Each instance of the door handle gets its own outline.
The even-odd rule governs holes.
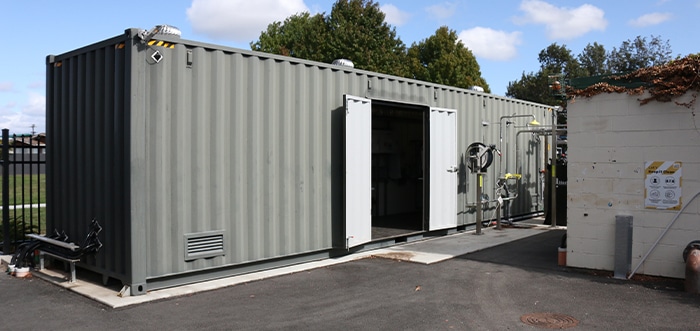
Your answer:
[[[458,167],[457,166],[453,166],[449,168],[448,167],[447,171],[453,173],[455,173],[459,171]]]

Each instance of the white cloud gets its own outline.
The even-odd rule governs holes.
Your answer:
[[[20,111],[16,111],[17,104],[13,102],[6,105],[0,109],[0,128],[6,128],[10,129],[10,134],[15,133],[19,134],[32,132],[32,125],[35,125],[35,132],[45,132],[46,117],[45,106],[45,96],[35,93],[30,93],[26,104],[22,106]]]
[[[517,54],[517,45],[521,44],[521,32],[507,32],[481,27],[476,27],[471,29],[463,31],[459,33],[459,39],[463,42],[466,47],[470,49],[475,56],[489,60],[504,61],[514,58]]]
[[[269,24],[275,21],[284,21],[287,17],[309,10],[302,0],[258,0],[254,1],[244,0],[192,0],[192,4],[186,11],[187,17],[192,26],[193,31],[206,35],[212,38],[240,42],[249,42],[259,37],[261,31],[265,30]]]
[[[10,82],[0,82],[0,92],[8,92],[13,90],[14,88],[12,83]]]
[[[380,10],[386,15],[385,21],[389,24],[397,26],[400,26],[406,23],[409,19],[411,15],[409,13],[402,11],[395,6],[391,4],[381,5]]]
[[[45,116],[45,112],[46,98],[44,97],[46,96],[31,92],[29,96],[28,104],[23,107],[22,112],[25,114],[33,116]]]
[[[673,16],[669,13],[660,13],[652,13],[644,15],[632,20],[628,21],[628,24],[634,27],[643,27],[655,25],[662,23],[670,19]]]
[[[604,16],[604,11],[594,6],[587,4],[582,5],[576,8],[557,7],[546,2],[538,0],[526,0],[521,2],[520,9],[526,15],[515,19],[516,23],[525,24],[531,23],[544,25],[547,32],[547,37],[552,40],[563,39],[572,39],[583,35],[594,30],[604,31],[608,23]]]
[[[436,19],[441,20],[448,18],[454,15],[457,7],[457,3],[446,2],[444,3],[430,6],[425,8],[425,9],[431,17]]]

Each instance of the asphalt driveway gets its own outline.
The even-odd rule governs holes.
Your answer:
[[[380,258],[369,258],[204,292],[117,309],[113,309],[37,278],[23,279],[0,275],[1,316],[4,330],[48,330],[61,329],[84,330],[320,330],[536,330],[534,323],[580,330],[700,330],[700,296],[684,293],[682,281],[650,278],[629,281],[612,279],[610,273],[558,267],[556,250],[564,230],[555,230],[430,265]]]

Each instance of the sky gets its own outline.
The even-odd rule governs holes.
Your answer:
[[[564,45],[577,56],[587,45],[596,42],[609,50],[639,36],[649,39],[656,36],[669,41],[674,58],[700,52],[697,33],[700,29],[700,0],[605,0],[522,0],[468,1],[382,0],[377,2],[386,16],[385,21],[396,29],[397,35],[408,47],[430,37],[443,25],[455,31],[463,43],[476,56],[482,75],[495,95],[505,95],[508,83],[519,79],[522,74],[539,71],[538,53],[553,43]],[[183,39],[245,49],[258,38],[267,25],[301,12],[329,14],[336,0],[138,0],[101,1],[89,0],[48,1],[44,0],[0,0],[0,27],[4,32],[0,37],[0,128],[9,128],[11,133],[45,132],[46,123],[45,88],[45,64],[47,55],[58,55],[121,34],[128,28],[150,29],[158,24],[167,24],[180,28]]]

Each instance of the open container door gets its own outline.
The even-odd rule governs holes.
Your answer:
[[[371,150],[372,132],[371,128],[372,116],[371,100],[353,96],[345,95],[344,103],[346,112],[345,117],[345,223],[346,249],[371,241],[372,216],[371,211]]]
[[[457,227],[457,182],[458,170],[456,140],[456,111],[450,109],[430,108],[429,126],[429,169],[429,231]]]

